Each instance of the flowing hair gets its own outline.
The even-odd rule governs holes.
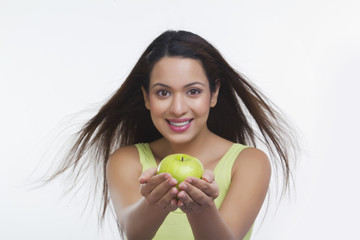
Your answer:
[[[168,30],[157,37],[146,49],[134,67],[121,86],[89,121],[77,132],[75,141],[65,157],[60,167],[47,179],[50,181],[66,172],[75,177],[74,186],[83,175],[83,171],[92,166],[97,173],[96,183],[102,193],[101,208],[99,220],[103,220],[110,202],[109,191],[106,179],[106,167],[110,154],[120,147],[145,142],[151,142],[162,137],[152,122],[149,111],[146,109],[141,87],[149,91],[150,74],[154,65],[163,57],[179,57],[196,59],[202,63],[209,82],[211,92],[215,91],[216,83],[220,81],[220,87],[217,104],[210,111],[207,124],[210,131],[230,141],[250,145],[255,147],[259,144],[264,144],[270,154],[272,165],[276,171],[279,167],[283,177],[282,194],[291,188],[289,182],[291,178],[290,153],[296,150],[296,141],[293,130],[276,106],[242,75],[232,68],[221,55],[218,50],[203,38],[193,33],[186,31],[172,31]]]

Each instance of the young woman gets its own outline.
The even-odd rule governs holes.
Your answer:
[[[252,227],[267,194],[271,173],[271,164],[281,165],[284,175],[286,189],[290,175],[288,150],[293,147],[286,124],[264,96],[229,65],[212,45],[198,35],[184,31],[165,31],[150,44],[118,91],[82,129],[63,167],[54,176],[72,168],[74,172],[79,171],[91,161],[102,170],[103,217],[111,200],[116,213],[118,224],[126,239],[250,239]],[[206,169],[201,179],[190,177],[176,187],[177,181],[168,173],[156,175],[156,169],[161,160],[168,155],[175,153],[184,153],[198,158]],[[271,161],[265,153],[255,147],[258,140],[268,147]]]

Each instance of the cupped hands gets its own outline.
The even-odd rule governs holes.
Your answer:
[[[183,212],[188,213],[201,210],[214,205],[214,200],[218,197],[219,193],[219,189],[217,184],[215,181],[215,176],[211,170],[205,170],[204,175],[203,173],[202,180],[194,177],[189,177],[183,182],[179,184],[179,191],[181,191],[177,194],[178,200],[177,205]]]

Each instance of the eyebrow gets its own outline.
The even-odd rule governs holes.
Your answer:
[[[193,82],[188,84],[187,84],[183,87],[185,88],[198,84],[204,86],[205,86],[205,84],[200,82]],[[161,83],[156,83],[150,88],[153,88],[157,86],[165,87],[167,88],[171,88],[171,87],[165,84]]]

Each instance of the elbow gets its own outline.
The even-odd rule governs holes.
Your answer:
[[[120,226],[119,230],[121,238],[122,239],[133,240],[140,239],[142,238],[139,238],[138,234],[135,233],[137,232],[131,231],[131,229],[124,227]]]
[[[249,239],[250,239],[251,233],[252,235],[253,226],[252,224],[249,228],[243,229],[243,230],[238,232],[234,234],[235,236],[235,238],[233,239],[239,240],[243,240],[244,238]]]
[[[119,231],[121,238],[121,239],[132,240],[146,240],[151,239],[156,235],[154,234],[148,236],[144,236],[144,232],[140,231],[137,230],[139,229],[134,229],[133,226],[125,225],[127,224],[123,225],[119,224]]]
[[[133,240],[134,239],[140,239],[138,235],[134,229],[131,228],[131,226],[129,226],[123,222],[122,221],[118,221],[119,235],[120,233],[121,239]]]

